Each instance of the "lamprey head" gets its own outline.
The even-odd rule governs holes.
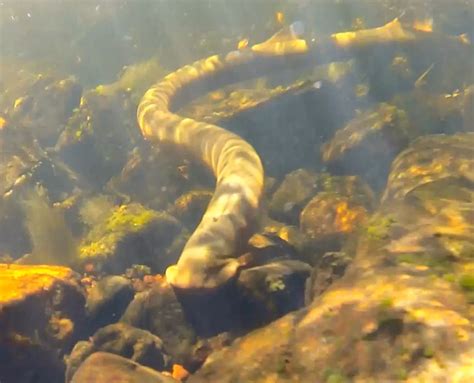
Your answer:
[[[188,256],[185,258],[181,258],[177,265],[169,266],[166,271],[166,280],[172,286],[181,290],[193,290],[203,292],[216,289],[226,284],[231,280],[237,277],[238,270],[242,264],[238,259],[230,258],[225,258],[221,259],[217,258],[213,261],[208,263],[204,263],[197,259],[202,257],[202,254],[194,260]]]

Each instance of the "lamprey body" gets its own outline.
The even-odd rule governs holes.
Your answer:
[[[177,264],[167,269],[166,276],[171,285],[179,289],[209,290],[222,286],[236,275],[240,265],[238,258],[239,244],[245,243],[245,233],[249,234],[258,210],[263,188],[264,172],[259,156],[251,145],[237,135],[217,126],[182,117],[173,112],[197,96],[228,84],[256,77],[273,71],[304,66],[310,63],[321,63],[349,57],[358,50],[377,45],[386,46],[391,43],[409,44],[432,40],[433,34],[403,27],[399,20],[395,20],[379,28],[334,34],[325,38],[308,41],[301,38],[301,26],[298,22],[284,29],[262,44],[229,53],[223,56],[212,56],[181,68],[170,74],[146,92],[138,108],[138,122],[144,137],[153,142],[170,142],[187,149],[211,168],[216,178],[216,188],[212,199],[200,223],[188,241]],[[452,38],[453,43],[461,44],[460,39]]]
[[[138,108],[138,122],[144,137],[155,142],[170,142],[186,148],[211,168],[216,178],[215,192],[201,221],[187,243],[177,264],[169,268],[166,273],[167,280],[175,287],[182,289],[212,289],[220,286],[236,275],[239,265],[237,258],[239,245],[245,240],[245,233],[249,234],[260,203],[264,181],[264,171],[259,156],[251,145],[237,135],[218,126],[196,121],[189,118],[184,118],[172,112],[194,97],[224,85],[262,75],[270,69],[291,65],[287,58],[300,56],[307,49],[304,40],[299,40],[291,27],[271,38],[265,52],[258,51],[262,44],[253,49],[232,52],[224,56],[212,56],[181,68],[170,74],[146,92]]]

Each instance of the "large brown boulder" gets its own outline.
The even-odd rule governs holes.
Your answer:
[[[411,382],[469,382],[474,380],[474,312],[472,308],[474,285],[474,265],[472,255],[474,243],[472,170],[474,155],[471,133],[453,136],[434,136],[419,139],[396,159],[385,194],[384,202],[359,236],[354,258],[343,276],[320,295],[314,293],[314,299],[309,305],[239,339],[229,347],[210,355],[202,368],[188,380],[192,383],[214,381],[225,382],[341,382],[373,380],[387,382],[401,379]],[[429,162],[421,153],[428,150],[433,154]]]
[[[169,376],[160,373],[148,367],[143,366],[133,361],[114,354],[103,352],[96,352],[86,359],[72,379],[72,383],[108,383],[112,382],[123,383],[132,383],[136,382],[147,383],[177,383],[177,380]]]

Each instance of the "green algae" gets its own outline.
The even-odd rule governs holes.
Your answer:
[[[406,380],[408,377],[408,372],[406,368],[400,367],[394,371],[394,375],[397,380]]]
[[[389,238],[390,229],[392,225],[396,222],[394,218],[390,216],[384,216],[374,215],[370,220],[366,228],[366,232],[370,238],[378,240],[384,240]]]
[[[84,141],[88,137],[92,136],[94,132],[92,121],[92,116],[91,118],[90,112],[87,108],[81,107],[73,110],[73,114],[69,120],[66,129],[66,135],[62,137],[67,137],[71,140],[79,143]]]
[[[458,282],[461,288],[466,291],[470,292],[474,292],[474,274],[465,274],[461,275]]]
[[[79,267],[91,266],[96,271],[115,273],[123,273],[134,264],[140,264],[150,267],[152,272],[163,273],[169,265],[176,262],[180,255],[187,237],[187,233],[178,220],[166,212],[151,210],[137,203],[132,203],[116,207],[108,214],[104,214],[103,220],[92,228],[83,240],[80,248]]]
[[[429,346],[425,346],[423,349],[423,357],[427,358],[431,358],[434,357],[435,353],[435,351],[433,347]]]
[[[122,205],[112,213],[106,222],[105,226],[105,230],[119,232],[135,232],[141,230],[152,221],[157,218],[158,214],[153,211],[138,207],[140,205]]]
[[[347,377],[343,372],[338,369],[334,368],[326,368],[323,372],[323,379],[325,383],[347,383],[350,381]]]
[[[381,306],[379,306],[381,310],[387,310],[393,307],[394,303],[394,299],[391,297],[385,297],[385,298],[381,300],[380,305]]]
[[[398,263],[403,263],[407,264],[414,265],[426,266],[432,272],[436,275],[442,276],[444,278],[452,272],[454,267],[453,261],[449,258],[448,254],[438,254],[430,252],[422,252],[418,253],[404,253],[397,255],[396,259]]]
[[[267,281],[268,285],[268,289],[271,293],[272,292],[282,291],[286,289],[286,286],[283,280],[279,278],[273,278]]]
[[[149,210],[138,204],[133,204],[129,205],[123,205],[113,210],[109,217],[102,223],[93,228],[85,242],[80,249],[80,257],[84,259],[107,256],[114,252],[118,242],[127,235],[131,233],[136,233],[143,230],[155,220],[159,219],[160,213]]]

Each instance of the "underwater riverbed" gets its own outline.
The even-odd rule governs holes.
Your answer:
[[[126,1],[0,1],[0,382],[192,382],[474,382],[474,64],[474,4],[473,0],[439,1],[344,0]]]

